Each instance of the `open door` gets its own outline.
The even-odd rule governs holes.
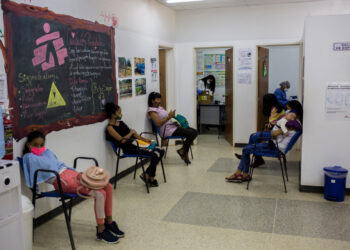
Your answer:
[[[160,93],[162,97],[161,99],[161,103],[162,107],[166,110],[167,109],[166,92],[166,49],[159,49],[159,87]]]
[[[257,127],[257,131],[263,131],[265,123],[268,122],[268,117],[264,116],[263,113],[263,96],[268,93],[268,89],[269,67],[269,49],[261,47],[258,47],[258,100]]]
[[[232,48],[225,51],[225,114],[226,118],[225,123],[225,138],[233,147],[233,48]]]

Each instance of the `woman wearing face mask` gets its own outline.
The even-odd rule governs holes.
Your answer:
[[[138,154],[139,151],[143,155],[151,156],[151,161],[149,166],[146,171],[145,175],[142,174],[140,177],[144,182],[148,182],[151,187],[158,187],[158,182],[155,178],[157,165],[160,161],[164,154],[164,150],[157,147],[152,149],[139,149],[131,141],[126,139],[138,139],[147,142],[151,144],[153,142],[146,138],[140,136],[134,129],[130,129],[122,120],[122,112],[121,108],[117,105],[113,103],[107,103],[105,107],[105,111],[109,122],[107,128],[106,139],[113,142],[116,146],[121,148],[125,154]]]
[[[280,83],[280,88],[277,88],[274,93],[278,101],[286,111],[286,105],[288,102],[288,98],[287,100],[286,93],[287,91],[290,87],[290,83],[287,81],[285,81]]]
[[[67,167],[64,163],[59,161],[55,155],[50,150],[45,148],[45,135],[39,131],[33,131],[28,135],[23,152],[23,168],[26,184],[29,188],[33,188],[34,174],[37,169],[44,169],[56,171],[60,177],[63,192],[68,193],[76,193],[80,185],[76,182],[76,178],[79,172],[72,168]],[[96,231],[97,229],[96,235],[97,239],[108,243],[117,243],[120,237],[124,237],[124,232],[121,231],[115,221],[112,220],[112,204],[113,190],[111,184],[107,184],[107,186],[102,189],[96,190],[91,190],[87,188],[83,188],[79,190],[80,193],[94,197],[95,201],[95,215],[97,224]],[[55,174],[44,172],[38,172],[37,184],[44,182],[52,184],[58,192],[59,190],[57,180]]]
[[[170,120],[175,117],[175,110],[168,112],[161,106],[161,97],[160,93],[153,92],[149,94],[148,101],[148,108],[147,112],[149,116],[153,121],[159,128],[162,138],[169,136],[181,136],[186,138],[184,142],[183,147],[177,151],[181,158],[187,164],[191,163],[189,160],[188,153],[191,145],[194,140],[197,136],[197,130],[190,127],[186,128],[179,127],[176,123]]]

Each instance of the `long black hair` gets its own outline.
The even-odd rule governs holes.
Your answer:
[[[215,77],[213,75],[209,75],[201,79],[204,83],[205,88],[207,89],[207,88],[213,92],[213,93],[215,92],[215,88],[216,84]],[[208,86],[208,82],[207,82],[210,78],[211,82]]]
[[[287,105],[288,106],[293,110],[295,110],[299,119],[302,124],[303,120],[303,109],[302,105],[299,101],[295,100],[292,100],[288,102]]]
[[[267,94],[263,96],[263,114],[266,116],[270,116],[272,107],[276,107],[279,114],[283,109],[283,108],[279,102],[274,94]]]
[[[161,98],[161,94],[157,92],[151,92],[148,97],[148,106],[151,107],[153,106],[152,100],[153,101],[157,98]]]
[[[116,104],[109,102],[110,103],[106,103],[105,107],[105,111],[108,119],[110,119],[114,113],[120,109],[120,106]]]
[[[28,134],[26,143],[25,143],[23,151],[23,155],[24,155],[31,152],[27,144],[29,143],[29,144],[34,140],[38,138],[42,138],[45,142],[45,136],[41,131],[35,130],[37,131],[32,131],[32,132]]]

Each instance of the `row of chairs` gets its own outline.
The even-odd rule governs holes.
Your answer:
[[[62,204],[62,208],[64,215],[71,246],[72,250],[76,250],[70,223],[71,219],[71,214],[73,202],[73,199],[80,197],[74,193],[64,193],[61,183],[62,183],[59,174],[55,171],[43,169],[37,169],[34,174],[34,183],[31,189],[32,193],[32,203],[35,209],[36,200],[46,197],[49,198],[58,198]],[[113,142],[109,142],[112,148],[117,157],[116,168],[114,180],[114,189],[116,189],[118,175],[119,163],[120,159],[127,158],[136,158],[136,162],[134,168],[134,178],[135,180],[137,168],[139,161],[144,175],[145,172],[143,160],[151,157],[140,153],[136,154],[122,154],[121,148],[116,146]],[[38,188],[37,177],[40,172],[50,172],[56,175],[59,191],[54,190],[47,192],[40,192]],[[76,169],[78,160],[88,160],[93,161],[96,166],[99,166],[98,162],[95,158],[89,157],[78,157],[74,159],[73,169]],[[171,139],[182,139],[184,142],[184,138],[180,136],[171,136],[167,137],[160,137],[163,139],[167,140],[167,142]],[[144,132],[140,135],[147,134],[155,136],[158,146],[159,144],[157,134],[153,132]],[[161,159],[161,166],[163,174],[164,182],[166,182],[166,178],[163,161]],[[159,136],[161,136],[159,128],[153,123],[152,123]],[[18,160],[21,167],[23,167],[23,158],[19,157],[18,156]],[[146,181],[146,188],[148,194],[149,192],[149,187]],[[193,158],[192,149],[191,150],[192,159]],[[167,153],[168,147],[167,145],[166,151]]]

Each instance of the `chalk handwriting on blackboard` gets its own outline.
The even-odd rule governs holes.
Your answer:
[[[103,121],[105,119],[104,108],[105,102],[117,102],[115,71],[115,64],[114,29],[103,25],[63,15],[58,15],[44,8],[6,1],[1,5],[4,12],[4,22],[6,29],[5,40],[7,49],[3,50],[7,56],[5,61],[8,74],[8,89],[13,90],[9,92],[10,104],[13,108],[14,124],[14,137],[19,140],[34,129],[40,129],[45,132]],[[18,29],[22,32],[12,32]]]

